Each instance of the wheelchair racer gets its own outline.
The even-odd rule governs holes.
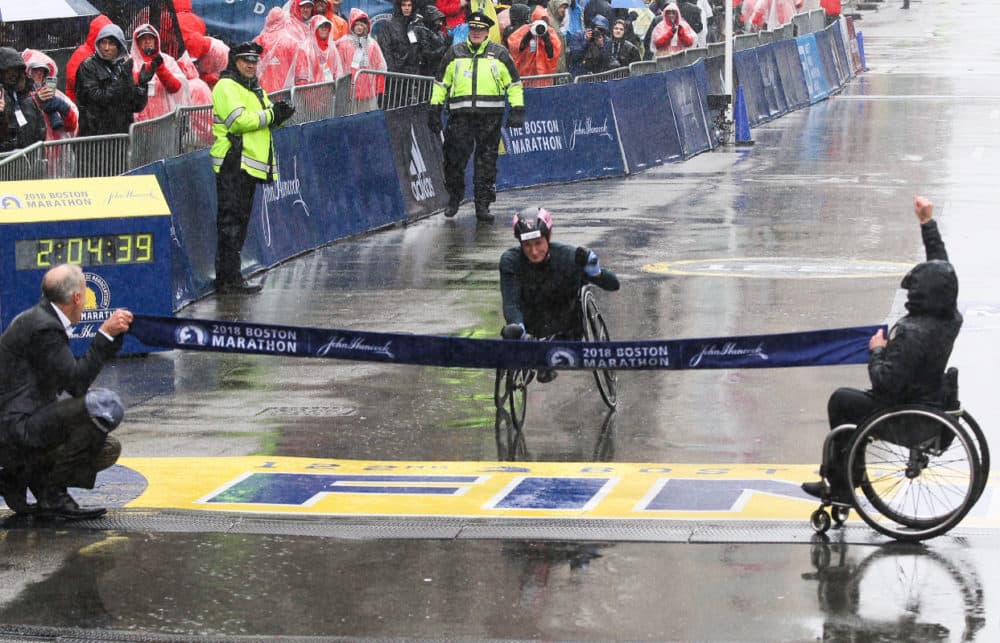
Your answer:
[[[553,223],[551,214],[543,208],[529,207],[516,214],[513,221],[514,234],[520,245],[506,250],[501,257],[499,265],[503,312],[506,324],[501,334],[506,339],[523,339],[530,336],[555,339],[580,340],[584,337],[583,314],[580,303],[581,290],[589,282],[605,290],[616,291],[621,287],[616,274],[601,266],[596,252],[584,247],[576,247],[551,241]],[[540,370],[537,376],[538,381],[544,383],[556,378],[555,370]]]
[[[868,367],[871,389],[865,390],[843,387],[833,393],[828,402],[828,417],[831,430],[845,424],[859,426],[867,418],[884,409],[903,404],[920,404],[944,409],[949,392],[944,373],[963,320],[957,308],[958,280],[933,217],[933,202],[920,195],[914,199],[914,210],[920,225],[927,260],[913,267],[900,283],[907,292],[906,313],[891,329],[887,339],[880,330],[870,338]],[[832,449],[833,461],[821,469],[822,481],[802,483],[805,493],[821,498],[831,494],[835,501],[847,502],[853,491],[847,487],[845,464],[850,433],[836,437]]]

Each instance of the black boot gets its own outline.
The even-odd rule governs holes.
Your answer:
[[[20,515],[31,514],[36,511],[36,505],[32,504],[27,501],[27,486],[26,482],[20,480],[5,471],[0,472],[0,493],[8,508],[16,514]]]
[[[450,198],[448,206],[444,209],[444,216],[448,218],[454,217],[458,212],[460,204],[460,199]]]
[[[72,498],[64,487],[47,487],[38,491],[38,507],[36,513],[37,517],[44,518],[72,520],[89,519],[100,517],[106,513],[106,509],[101,507],[80,507],[76,501]]]
[[[495,221],[495,216],[489,212],[489,203],[482,204],[478,203],[476,205],[476,217],[479,221],[491,223]]]

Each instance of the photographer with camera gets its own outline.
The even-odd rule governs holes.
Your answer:
[[[587,73],[594,74],[601,73],[612,68],[609,50],[607,46],[609,30],[608,19],[599,14],[594,17],[591,27],[584,33],[588,43],[583,55],[582,64]]]
[[[556,74],[563,51],[562,43],[548,22],[548,12],[542,6],[536,6],[531,15],[531,22],[521,26],[511,33],[508,39],[510,53],[521,76],[536,76]],[[532,83],[533,87],[551,85],[551,80]]]

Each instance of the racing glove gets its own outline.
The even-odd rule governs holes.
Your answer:
[[[513,339],[517,340],[525,338],[526,334],[526,331],[523,323],[513,323],[505,325],[501,332],[502,339]]]
[[[578,266],[582,267],[585,273],[590,277],[596,277],[600,275],[602,270],[597,254],[589,249],[581,246],[577,248],[575,255],[575,262]]]

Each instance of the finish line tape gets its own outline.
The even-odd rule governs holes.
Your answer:
[[[215,352],[354,360],[432,366],[495,369],[602,369],[637,370],[732,369],[860,364],[868,362],[868,340],[882,325],[775,334],[691,339],[590,342],[574,341],[530,341],[433,336],[285,326],[250,323],[135,315],[130,332],[148,346]]]

